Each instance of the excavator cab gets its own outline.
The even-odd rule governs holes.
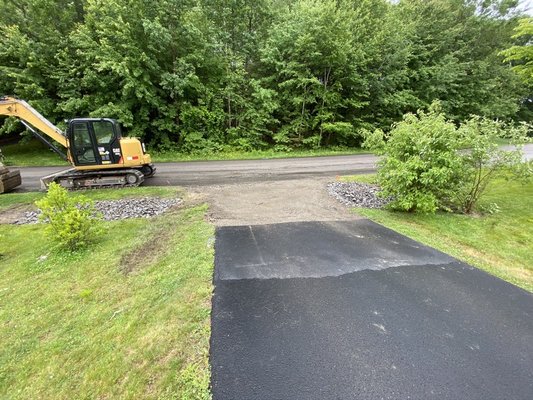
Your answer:
[[[116,120],[107,118],[78,118],[69,121],[67,135],[70,145],[70,152],[75,166],[81,166],[115,164],[122,164],[122,155],[120,143],[122,136],[120,124]]]

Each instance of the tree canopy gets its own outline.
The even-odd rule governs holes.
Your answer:
[[[15,95],[28,101],[54,122],[78,116],[104,116],[119,119],[129,132],[160,148],[174,148],[190,152],[236,148],[248,150],[271,146],[286,148],[360,144],[362,130],[380,128],[386,130],[405,113],[427,107],[438,98],[445,114],[455,122],[466,120],[473,113],[487,118],[510,119],[529,118],[523,110],[531,94],[531,19],[522,19],[515,0],[358,0],[152,0],[0,0],[0,94]]]
[[[518,73],[526,84],[533,85],[533,18],[526,18],[519,20],[518,24],[514,29],[514,33],[513,38],[520,40],[521,43],[514,46],[502,52],[505,57],[504,61],[513,63],[512,69]]]

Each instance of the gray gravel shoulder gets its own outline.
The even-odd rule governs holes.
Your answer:
[[[127,198],[116,200],[111,200],[95,201],[94,205],[97,211],[101,214],[103,219],[109,221],[119,220],[131,218],[149,218],[157,216],[165,212],[171,208],[182,204],[182,199],[178,198],[143,197],[141,198]],[[39,210],[26,211],[20,218],[13,222],[18,225],[27,224],[34,224],[39,222]]]
[[[378,185],[355,182],[332,182],[327,185],[328,194],[347,206],[355,207],[374,208],[384,208],[392,199],[379,196],[380,188]]]
[[[376,208],[385,206],[388,200],[378,197],[379,188],[375,185],[351,182],[331,182],[331,178],[311,178],[294,180],[228,184],[208,186],[189,187],[187,193],[188,203],[192,199],[196,202],[206,202],[210,204],[209,217],[218,226],[252,225],[302,221],[326,221],[353,220],[361,218],[343,206]],[[128,218],[148,218],[162,214],[167,210],[182,203],[182,199],[171,198],[144,197],[99,201],[95,202],[96,208],[102,213],[105,220],[116,220]],[[16,219],[12,214],[6,223],[25,224],[38,222],[38,210],[26,210],[17,213]]]

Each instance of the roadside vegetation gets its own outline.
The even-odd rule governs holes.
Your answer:
[[[531,180],[533,173],[530,163],[523,163],[522,145],[527,141],[527,134],[532,126],[525,123],[515,126],[473,115],[459,126],[445,117],[440,102],[434,101],[427,112],[419,109],[416,114],[408,113],[404,115],[402,121],[393,125],[389,133],[385,134],[381,129],[366,133],[365,146],[382,156],[378,163],[377,179],[383,196],[391,199],[389,208],[400,211],[423,213],[432,213],[438,210],[471,214],[478,210],[480,201],[490,183],[500,176],[507,176],[511,179]],[[514,147],[503,150],[498,143],[499,139],[508,139]]]
[[[329,148],[307,149],[295,149],[277,150],[273,148],[260,150],[252,150],[248,151],[227,149],[228,150],[218,152],[200,151],[193,153],[186,153],[172,150],[162,151],[152,151],[149,147],[147,151],[151,154],[154,163],[167,162],[192,161],[225,160],[266,159],[280,158],[328,156],[335,155],[344,155],[369,153],[368,150],[357,147],[353,148],[343,147],[327,147]],[[69,164],[61,159],[58,155],[48,149],[47,147],[36,140],[28,140],[20,143],[0,146],[0,148],[4,156],[4,164],[10,166],[17,166],[21,167],[30,166],[68,166]]]
[[[448,119],[461,123],[473,114],[492,119],[523,121],[532,120],[531,99],[532,87],[530,34],[533,21],[521,12],[517,1],[499,0],[369,0],[359,1],[329,0],[234,0],[222,1],[200,0],[108,0],[104,6],[97,0],[21,0],[16,4],[0,1],[0,29],[4,35],[0,45],[0,93],[28,100],[37,110],[61,128],[65,119],[76,117],[107,117],[119,119],[129,134],[137,137],[162,154],[207,154],[299,150],[360,146],[362,130],[388,129],[406,113],[426,108],[438,98]],[[21,132],[24,126],[11,119],[0,120],[0,133]]]
[[[486,205],[497,204],[499,211],[491,214],[478,214],[470,215],[439,212],[432,214],[411,213],[380,209],[355,208],[355,212],[425,244],[435,248],[527,290],[533,293],[533,266],[531,262],[531,254],[533,254],[533,183],[523,183],[500,178],[490,184],[483,201]],[[341,180],[368,183],[376,183],[376,175],[343,177]]]
[[[4,164],[10,166],[66,166],[70,165],[67,161],[62,160],[60,156],[52,151],[42,143],[35,139],[36,140],[25,140],[18,143],[0,146],[1,151],[4,158]]]
[[[43,224],[18,226],[0,225],[0,392],[0,397],[13,399],[44,398],[206,399],[210,398],[208,356],[213,263],[213,227],[204,221],[207,206],[201,205],[181,208],[151,219],[132,219],[110,222],[100,221],[100,234],[89,246],[73,251],[51,248]],[[177,196],[176,188],[136,188],[123,190],[96,190],[83,193],[94,200],[146,195]],[[29,204],[43,197],[41,193],[6,194],[0,197],[0,209],[5,211],[22,204]]]
[[[294,158],[314,157],[340,155],[346,155],[370,153],[368,150],[357,147],[352,148],[340,147],[334,147],[311,149],[293,149],[277,150],[273,148],[260,150],[252,150],[248,151],[240,150],[227,150],[214,153],[210,152],[185,153],[170,151],[156,151],[151,153],[155,162],[193,161],[210,160],[236,160],[259,159]]]

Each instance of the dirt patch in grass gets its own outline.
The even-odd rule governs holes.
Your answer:
[[[1,211],[0,212],[0,224],[13,224],[24,217],[26,212],[35,211],[36,207],[30,204],[16,204],[6,209]]]
[[[139,271],[148,266],[152,265],[169,252],[169,243],[171,240],[175,230],[171,227],[166,225],[164,227],[160,227],[154,232],[150,232],[147,236],[145,241],[141,242],[131,250],[122,255],[119,265],[120,271],[126,276]]]
[[[171,242],[177,227],[169,222],[164,224],[156,224],[157,228],[152,228],[148,227],[147,231],[144,235],[144,239],[140,238],[138,242],[133,248],[122,255],[119,264],[120,271],[125,275],[129,275],[137,272],[155,263],[171,251]],[[156,217],[159,219],[168,218],[179,213],[185,209],[190,209],[203,204],[200,198],[187,194],[183,202],[178,203],[167,210],[164,216]]]

